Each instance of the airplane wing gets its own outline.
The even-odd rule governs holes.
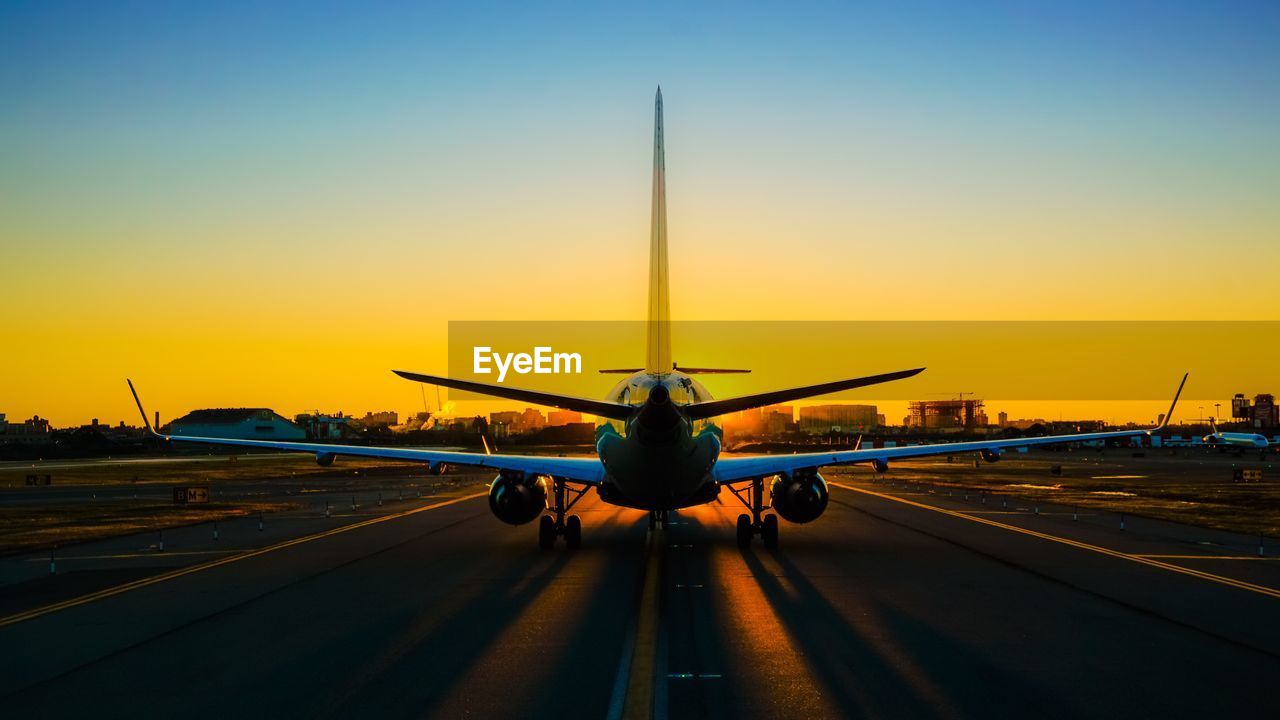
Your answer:
[[[1187,378],[1185,374],[1173,401],[1161,423],[1154,428],[1105,432],[952,443],[832,452],[721,458],[713,468],[713,478],[722,485],[782,473],[831,465],[865,463],[886,463],[892,460],[983,451],[995,452],[1010,448],[1112,439],[1149,435],[1164,429],[1168,423]]]
[[[474,466],[558,477],[590,485],[598,485],[606,473],[599,458],[583,457],[577,458],[474,453],[410,448],[395,448],[280,441],[164,435],[152,428],[132,383],[127,381],[142,417],[146,429],[154,436],[170,441],[187,442],[267,449],[315,454],[317,459],[341,456],[366,457],[418,462],[434,465],[438,464]]]
[[[495,384],[483,383],[398,370],[393,370],[396,375],[412,381],[440,386],[542,405],[578,411],[596,416],[619,420],[627,420],[636,409],[632,406],[604,401],[524,389]]]

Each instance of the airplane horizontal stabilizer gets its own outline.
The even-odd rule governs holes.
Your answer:
[[[748,369],[735,369],[713,368],[693,368],[676,366],[675,370],[679,372],[692,375],[693,374],[747,374],[752,371]]]

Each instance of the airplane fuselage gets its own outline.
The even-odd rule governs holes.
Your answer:
[[[634,406],[636,411],[625,421],[603,421],[596,431],[596,450],[607,474],[599,489],[600,498],[613,504],[647,510],[668,510],[706,503],[715,498],[719,489],[712,477],[712,470],[721,450],[722,436],[720,429],[708,421],[692,421],[682,409],[687,404],[710,400],[711,396],[702,385],[683,372],[673,371],[668,373],[637,372],[617,384],[607,397],[608,401]]]
[[[1208,445],[1222,445],[1258,449],[1264,449],[1268,447],[1269,443],[1265,436],[1259,434],[1243,433],[1228,433],[1218,432],[1206,436],[1201,440]]]

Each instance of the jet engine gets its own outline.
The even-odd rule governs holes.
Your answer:
[[[887,473],[889,469],[889,464],[887,460],[883,459],[875,459],[870,462],[875,473],[882,474]]]
[[[982,449],[979,454],[983,460],[989,463],[994,463],[1000,460],[1003,454],[1001,450],[997,449]]]
[[[336,454],[325,452],[320,452],[316,454],[316,460],[317,464],[323,467],[328,467],[333,465],[336,458]]]
[[[428,473],[432,475],[437,476],[444,474],[447,470],[448,466],[444,462],[428,463]]]
[[[806,470],[788,474],[781,474],[771,485],[772,506],[779,516],[792,523],[803,524],[817,519],[826,509],[829,499],[827,483],[816,470]]]
[[[544,509],[546,500],[546,489],[544,481],[539,477],[504,471],[496,477],[490,486],[489,503],[492,512],[500,520],[508,524],[517,525],[528,523],[538,518]]]

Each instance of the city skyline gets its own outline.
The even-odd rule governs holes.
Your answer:
[[[597,421],[592,417],[578,412],[502,401],[449,401],[442,408],[412,409],[403,412],[385,409],[348,412],[341,409],[327,411],[314,408],[302,411],[284,410],[259,404],[240,407],[221,406],[206,408],[190,408],[173,417],[159,417],[161,426],[191,413],[208,410],[269,409],[296,422],[301,418],[337,418],[364,424],[404,426],[418,420],[425,414],[432,420],[459,421],[480,417],[491,423],[495,415],[517,415],[538,412],[544,426]],[[987,406],[980,416],[987,421],[978,426],[997,427],[1006,419],[1010,425],[1040,422],[1102,422],[1116,426],[1159,422],[1161,414],[1157,411],[1152,418],[1123,418],[1090,412],[1089,408],[1129,404],[1134,401],[1056,401],[1051,405],[1060,408],[1057,413],[1028,412],[1047,407],[1042,401],[994,401],[978,399]],[[760,408],[754,414],[788,411],[789,421],[803,424],[808,411],[827,408],[866,409],[878,416],[877,425],[888,427],[905,427],[911,401],[864,401],[849,403],[814,400]],[[1231,399],[1224,401],[1188,401],[1188,408],[1197,403],[1197,412],[1174,418],[1172,425],[1197,425],[1206,423],[1211,415],[1224,424],[1236,421]],[[54,430],[96,426],[106,428],[125,427],[139,429],[136,417],[117,418],[90,417],[81,422],[52,423],[47,416],[18,417],[0,410],[0,421],[18,424],[34,419],[49,422]],[[739,421],[743,412],[719,418],[718,424],[727,427]],[[1258,397],[1275,398],[1271,392],[1244,397],[1251,403]],[[1142,401],[1140,405],[1156,407],[1152,402]],[[387,416],[397,417],[395,422],[386,421]]]

